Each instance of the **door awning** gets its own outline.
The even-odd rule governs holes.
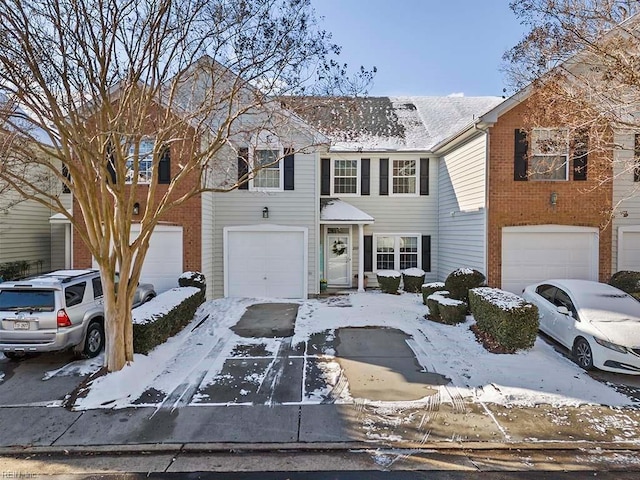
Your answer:
[[[49,218],[49,223],[54,224],[68,224],[72,223],[70,221],[64,214],[60,213],[56,213]],[[71,213],[68,209],[68,213],[71,214]]]
[[[374,223],[374,218],[365,212],[354,206],[344,201],[337,198],[326,198],[320,200],[320,224],[370,224]]]

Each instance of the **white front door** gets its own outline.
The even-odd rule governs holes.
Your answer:
[[[327,233],[327,263],[328,275],[327,279],[329,285],[350,286],[351,260],[350,233]]]

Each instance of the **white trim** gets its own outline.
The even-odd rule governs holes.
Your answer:
[[[357,197],[361,195],[361,158],[342,158],[330,157],[330,190],[331,196],[350,197]],[[356,193],[345,193],[335,192],[335,161],[356,161]]]
[[[640,232],[640,225],[636,225],[632,226],[624,226],[618,227],[618,237],[617,244],[618,242],[617,259],[617,271],[630,270],[631,268],[623,264],[624,238],[624,234],[628,232],[631,233],[635,233]]]
[[[329,233],[328,231],[332,226],[331,224],[327,224],[325,230],[324,244],[325,250],[324,254],[325,262],[325,277],[329,283],[327,284],[331,286],[350,287],[352,284],[351,273],[353,269],[353,234],[351,225],[341,225],[336,228],[348,228],[348,233],[344,234],[339,234]],[[330,280],[328,276],[329,248],[329,235],[347,235],[349,244],[347,254],[348,254],[347,271],[347,282],[343,284],[334,283],[330,283]]]
[[[401,197],[420,197],[420,158],[389,158],[388,185],[388,196]],[[415,161],[415,168],[416,172],[415,177],[415,193],[394,193],[393,188],[393,181],[394,177],[393,172],[394,171],[393,164],[394,161]],[[400,178],[411,178],[409,177],[397,177]],[[422,158],[428,158],[427,156]]]
[[[372,234],[372,268],[374,273],[378,272],[377,263],[377,237],[394,237],[396,240],[396,244],[394,244],[394,270],[400,271],[400,269],[396,269],[396,260],[399,268],[399,259],[400,253],[397,247],[398,239],[400,237],[417,237],[417,268],[422,268],[422,233],[385,233],[379,232]]]
[[[228,245],[228,238],[229,232],[302,232],[303,234],[303,299],[308,299],[308,258],[309,254],[308,235],[308,228],[301,227],[271,224],[257,224],[259,225],[229,226],[223,228],[223,258],[224,296],[228,297],[229,270]]]

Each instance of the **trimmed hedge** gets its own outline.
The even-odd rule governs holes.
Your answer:
[[[134,310],[133,337],[133,344],[134,352],[145,354],[180,331],[192,320],[197,309],[205,300],[205,290],[194,287],[182,287],[172,289],[159,295],[153,299]],[[167,304],[167,297],[181,293],[182,301],[171,307],[165,307],[169,310],[159,313],[158,310],[162,310],[161,306]]]
[[[444,302],[440,301],[439,306],[440,319],[442,323],[449,325],[455,325],[465,321],[468,309],[468,305],[464,301],[453,299],[444,299],[448,301]]]
[[[377,272],[377,280],[381,290],[385,293],[393,294],[397,294],[399,287],[401,278],[401,274],[399,272],[391,270],[383,270]]]
[[[469,289],[480,287],[485,283],[485,276],[477,270],[468,268],[460,268],[451,272],[445,281],[445,289],[448,290],[453,298],[469,303]]]
[[[425,273],[423,270],[416,268],[412,268],[406,270],[402,272],[403,286],[403,291],[411,293],[420,293],[421,287],[424,283]]]
[[[470,309],[476,321],[477,328],[489,335],[505,349],[512,352],[521,349],[529,349],[534,345],[539,326],[538,308],[515,294],[498,289],[486,287],[481,287],[469,290]]]
[[[426,304],[429,310],[429,318],[438,321],[440,320],[439,301],[441,299],[448,298],[449,292],[444,290],[440,290],[433,293],[427,297],[427,302]]]
[[[423,304],[427,306],[427,298],[435,292],[444,290],[445,286],[444,282],[434,282],[430,283],[421,285],[421,289],[423,300]]]
[[[640,272],[634,271],[619,271],[612,276],[609,282],[610,285],[615,287],[638,298],[640,295]]]

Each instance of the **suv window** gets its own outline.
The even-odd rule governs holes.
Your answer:
[[[55,308],[54,290],[28,290],[0,290],[0,311],[16,311],[33,309],[34,310],[46,312],[52,312]]]
[[[65,289],[65,302],[67,307],[75,306],[81,303],[83,299],[86,286],[86,282],[83,282],[70,286]]]
[[[103,291],[101,283],[101,279],[102,278],[98,277],[92,279],[92,283],[94,295],[94,300],[103,296]]]

